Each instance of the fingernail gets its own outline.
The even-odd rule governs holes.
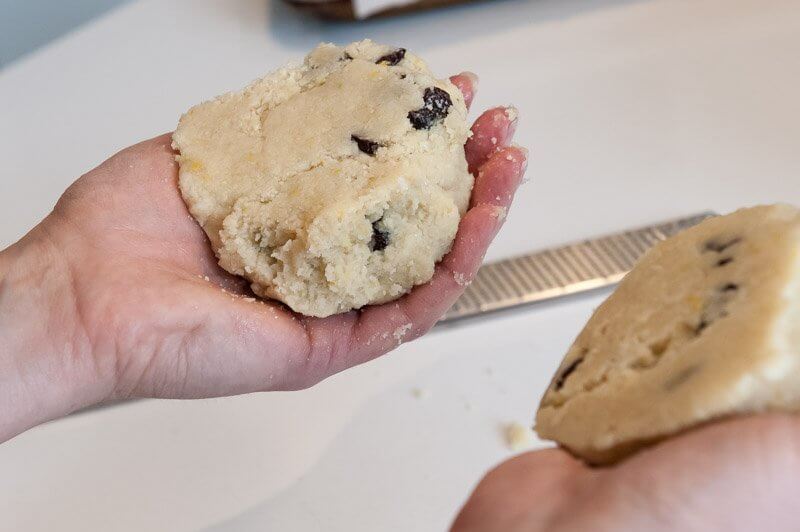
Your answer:
[[[497,235],[504,225],[506,218],[508,214],[508,210],[506,207],[494,206],[491,215],[494,218],[495,222],[493,233],[493,238],[497,236]]]
[[[461,73],[461,75],[470,79],[471,84],[473,88],[473,91],[476,91],[479,85],[479,80],[480,82],[478,75],[474,73],[469,71],[466,71]]]
[[[529,151],[528,149],[515,143],[513,143],[508,147],[519,152],[519,155],[507,155],[506,157],[509,161],[514,160],[519,160],[520,166],[520,174],[521,178],[520,185],[525,183],[529,180],[525,178],[525,173],[528,165]]]
[[[509,121],[509,125],[507,131],[508,139],[511,139],[515,133],[518,125],[519,113],[517,108],[513,106],[507,106],[505,109],[505,114]]]
[[[511,105],[505,107],[505,112],[510,121],[514,122],[517,121],[519,114],[518,110],[515,106]]]
[[[529,156],[529,152],[528,148],[514,144],[516,145],[513,146],[521,152],[523,156],[523,160],[521,166],[521,173],[523,174],[527,171]]]

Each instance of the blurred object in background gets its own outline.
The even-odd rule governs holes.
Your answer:
[[[72,31],[76,28],[116,7],[132,0],[0,0],[0,69],[27,54]],[[477,1],[473,0],[282,0],[301,10],[325,19],[350,20],[384,17],[456,4]],[[261,0],[267,2],[281,0]]]
[[[6,66],[10,62],[67,33],[82,24],[130,0],[0,0],[0,67]]]
[[[284,0],[290,4],[304,11],[309,12],[326,19],[347,20],[356,20],[369,18],[388,17],[400,14],[445,6],[470,2],[476,0]]]

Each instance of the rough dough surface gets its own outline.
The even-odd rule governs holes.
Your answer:
[[[800,411],[800,210],[782,205],[743,209],[727,216],[710,219],[653,247],[625,278],[614,293],[596,311],[567,354],[543,398],[536,419],[536,429],[541,437],[554,440],[589,462],[600,464],[616,461],[639,448],[702,423],[731,415],[769,411]]]
[[[307,56],[302,65],[283,68],[240,90],[193,107],[182,117],[172,140],[178,153],[180,189],[191,213],[205,230],[224,270],[247,278],[258,295],[281,300],[296,311],[313,316],[326,316],[370,304],[390,301],[432,277],[435,263],[448,251],[469,200],[473,179],[467,170],[463,147],[469,133],[463,96],[449,80],[436,79],[420,59],[402,49],[362,41],[341,47],[323,43]]]

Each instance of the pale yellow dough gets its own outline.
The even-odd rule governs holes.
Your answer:
[[[800,211],[787,205],[748,208],[726,216],[710,219],[654,247],[625,278],[615,292],[596,311],[567,354],[543,398],[536,419],[536,430],[542,438],[555,440],[585,460],[599,464],[614,462],[646,445],[705,422],[732,415],[770,411],[800,411]]]
[[[323,43],[308,55],[302,65],[286,67],[256,81],[240,92],[230,93],[194,107],[182,117],[173,138],[180,166],[180,189],[191,212],[205,230],[223,268],[250,280],[255,293],[282,301],[296,311],[311,316],[326,316],[371,304],[389,301],[431,278],[436,264],[450,248],[460,219],[467,206],[473,182],[462,149],[469,133],[463,96],[449,80],[436,79],[421,60],[408,52],[394,65],[391,60],[377,61],[398,49],[363,40],[343,47]],[[435,87],[446,92],[452,104],[426,128],[415,128],[408,114],[426,107],[425,92]],[[354,137],[373,143],[362,150]]]

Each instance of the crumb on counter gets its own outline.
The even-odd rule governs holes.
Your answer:
[[[431,396],[429,390],[417,387],[416,387],[411,390],[411,394],[412,394],[414,398],[421,400],[425,399]]]
[[[512,422],[506,427],[505,432],[506,440],[508,445],[511,450],[516,452],[528,449],[534,444],[536,439],[533,430],[529,427],[518,422]]]

